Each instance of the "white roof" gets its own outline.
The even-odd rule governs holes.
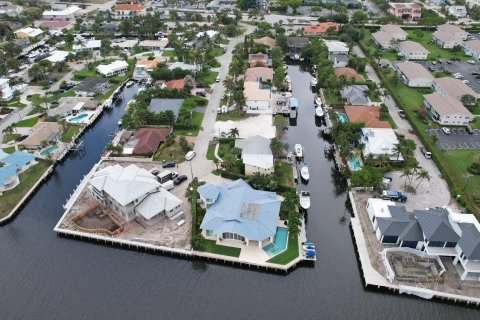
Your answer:
[[[77,6],[66,6],[68,7],[62,10],[47,10],[43,12],[43,16],[67,16],[75,13],[76,12],[81,10],[81,8]]]
[[[218,31],[212,30],[208,30],[204,32],[200,32],[196,34],[197,38],[199,38],[205,35],[206,32],[206,35],[210,38],[211,38],[215,37],[218,33]]]
[[[96,70],[100,73],[105,75],[120,70],[127,68],[128,68],[128,63],[122,60],[117,60],[109,64],[104,64],[97,66]]]
[[[394,151],[395,145],[399,144],[399,141],[393,129],[389,128],[362,128],[362,142],[366,145],[363,153],[366,157],[369,154],[376,156],[384,154],[390,155],[390,160],[397,160],[396,154],[394,156]],[[398,160],[403,160],[403,156],[399,155]]]
[[[126,167],[125,168],[118,164],[111,166],[109,166],[94,173],[89,183],[98,190],[106,193],[121,205],[124,206],[137,199],[148,194],[148,193],[156,191],[160,184],[150,172],[133,164]]]
[[[37,28],[27,27],[25,28],[23,28],[16,31],[13,33],[23,33],[27,35],[29,37],[35,37],[43,33],[43,30]]]
[[[126,40],[121,42],[116,42],[112,43],[112,46],[116,47],[127,48],[133,48],[138,42],[138,40],[133,40],[134,39],[130,40]]]
[[[91,49],[100,48],[101,46],[101,40],[86,40],[88,41],[83,41],[82,44],[77,44],[72,46],[72,48],[74,51],[78,50],[87,49]]]
[[[349,52],[349,48],[347,44],[343,42],[334,40],[327,40],[325,41],[324,41],[327,47],[329,52]]]
[[[144,47],[156,47],[165,48],[169,43],[169,42],[168,38],[161,38],[163,39],[155,40],[144,40],[139,43],[139,46]]]
[[[380,217],[388,218],[391,217],[390,211],[389,211],[388,207],[391,206],[395,206],[394,202],[390,200],[386,200],[375,198],[369,198],[368,201],[368,206],[372,208],[374,213],[377,218]]]
[[[182,204],[181,200],[164,189],[160,188],[158,192],[151,193],[135,207],[135,212],[143,217],[148,220],[154,217],[164,210],[167,212],[173,209]]]
[[[54,50],[51,55],[44,60],[46,60],[50,61],[53,63],[59,62],[61,61],[65,61],[69,53],[70,52],[59,50]]]
[[[72,110],[79,111],[81,110],[84,104],[84,102],[80,102],[78,103],[74,106]]]
[[[269,169],[273,167],[273,155],[261,154],[245,154],[241,156],[244,163],[250,165],[265,169]]]

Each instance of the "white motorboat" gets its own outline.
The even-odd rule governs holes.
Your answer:
[[[301,176],[304,181],[308,181],[310,176],[309,173],[309,171],[307,163],[304,163],[302,167],[300,172]]]
[[[322,117],[324,116],[324,112],[322,107],[320,106],[319,106],[315,108],[315,115],[318,117]]]
[[[285,80],[287,83],[291,83],[291,79],[290,79],[289,75],[286,75],[285,78]]]
[[[300,55],[296,54],[293,56],[294,61],[295,60],[300,60]]]
[[[301,207],[306,210],[309,209],[310,205],[310,195],[309,191],[301,191],[299,201]]]
[[[303,148],[301,144],[296,144],[294,147],[295,156],[298,158],[303,158]]]
[[[322,101],[320,97],[316,97],[314,100],[314,103],[315,107],[318,107],[322,106]]]
[[[122,122],[123,124],[122,120],[120,120],[117,122],[118,126],[122,126]]]
[[[126,83],[126,87],[131,87],[134,83],[134,81],[130,80]]]
[[[316,87],[318,82],[316,78],[312,78],[310,82],[310,86],[312,87]]]

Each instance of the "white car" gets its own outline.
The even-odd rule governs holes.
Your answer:
[[[463,83],[468,84],[469,84],[469,81],[467,80],[462,80]]]
[[[186,155],[185,157],[187,161],[189,161],[193,159],[196,155],[195,151],[189,151]]]
[[[449,135],[451,133],[450,129],[446,127],[442,127],[442,129],[443,133]]]
[[[467,62],[470,64],[475,64],[475,61],[473,60],[468,60]]]
[[[463,78],[463,75],[459,73],[456,73],[453,75],[455,79],[458,79]]]

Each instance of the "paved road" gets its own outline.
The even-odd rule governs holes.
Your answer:
[[[208,97],[209,101],[207,106],[202,124],[203,131],[202,129],[196,139],[194,150],[197,155],[193,160],[189,162],[187,161],[180,164],[180,170],[184,172],[190,172],[190,168],[187,167],[191,164],[192,166],[193,175],[200,178],[204,177],[211,173],[214,163],[206,158],[209,142],[214,137],[214,125],[216,120],[217,112],[221,99],[224,95],[225,89],[223,85],[223,81],[226,77],[228,73],[230,63],[232,59],[232,51],[237,44],[243,41],[244,35],[242,35],[231,40],[227,48],[227,52],[218,58],[218,60],[221,65],[219,72],[220,82],[214,84],[212,94]],[[256,27],[249,25],[242,25],[242,27],[246,28],[246,34],[252,33]]]
[[[419,162],[421,167],[428,171],[432,180],[423,182],[422,187],[417,194],[414,201],[416,201],[420,208],[423,204],[427,204],[430,206],[444,206],[448,205],[456,207],[456,203],[451,201],[450,191],[446,182],[442,177],[440,172],[432,159],[425,159],[419,148],[422,144],[417,135],[411,133],[413,130],[408,120],[400,118],[398,111],[401,110],[390,95],[387,95],[382,101],[388,108],[391,116],[397,126],[396,133],[404,135],[407,138],[415,141],[417,147],[415,151],[415,157]],[[369,78],[378,84],[382,83],[371,65],[367,63],[366,72]],[[354,46],[353,52],[360,56],[365,57],[363,51],[358,46]],[[400,180],[400,175],[397,175],[397,181]],[[401,184],[396,187],[400,188]]]

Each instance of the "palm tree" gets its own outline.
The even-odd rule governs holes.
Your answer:
[[[284,143],[279,139],[277,138],[273,138],[271,141],[270,147],[273,154],[275,158],[276,158],[280,156],[282,152],[288,148],[288,145]]]
[[[229,105],[230,105],[232,94],[232,92],[235,88],[235,81],[232,76],[227,76],[225,80],[223,82],[225,88],[228,93],[228,95]]]
[[[215,164],[216,168],[217,171],[219,168],[220,160],[219,162],[218,158],[214,157],[213,162]]]
[[[416,192],[419,186],[423,181],[424,179],[428,179],[426,180],[430,181],[431,177],[429,174],[430,173],[426,170],[422,169],[418,174],[417,176],[417,180],[420,179],[420,180],[416,187],[415,188],[415,192]]]
[[[234,127],[235,128],[230,129],[229,136],[230,134],[230,137],[234,138],[239,136],[239,132],[238,128]]]
[[[235,160],[232,154],[228,153],[230,154],[226,154],[223,159],[223,163],[226,169],[229,170],[233,168],[235,164]]]
[[[401,177],[405,177],[404,189],[405,189],[407,185],[407,181],[412,174],[412,172],[410,168],[404,168],[402,171]]]

